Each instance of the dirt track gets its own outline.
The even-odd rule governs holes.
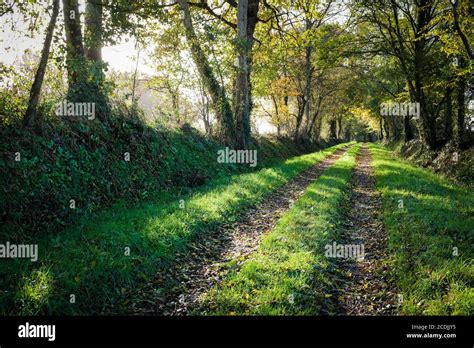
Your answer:
[[[290,181],[271,193],[257,206],[252,207],[246,210],[235,223],[222,225],[213,231],[197,237],[190,246],[192,252],[177,257],[173,267],[158,273],[154,282],[158,286],[165,284],[175,284],[167,289],[164,295],[155,296],[152,302],[144,308],[139,308],[134,311],[138,314],[171,315],[189,315],[193,309],[197,307],[199,296],[207,291],[222,279],[225,274],[225,270],[222,265],[231,260],[236,260],[236,268],[240,266],[247,257],[257,249],[263,236],[273,228],[278,220],[304,192],[307,186],[315,180],[341,156],[349,149],[344,147],[298,175]]]

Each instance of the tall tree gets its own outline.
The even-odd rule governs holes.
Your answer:
[[[103,22],[103,7],[102,0],[87,0],[86,4],[85,17],[85,31],[84,35],[85,43],[85,53],[88,58],[95,62],[102,62],[103,29],[102,20]]]
[[[51,44],[59,10],[59,0],[53,0],[52,13],[46,32],[45,40],[43,44],[39,65],[35,75],[34,81],[31,88],[28,106],[23,121],[23,125],[26,127],[30,126],[37,116],[37,108],[46,69],[50,52]]]
[[[413,77],[415,86],[414,93],[416,102],[420,103],[420,120],[421,122],[420,133],[422,141],[430,148],[435,148],[437,145],[437,140],[435,119],[433,113],[428,110],[428,104],[426,100],[426,94],[424,90],[424,78],[427,73],[427,60],[426,56],[430,46],[428,37],[429,27],[436,14],[435,1],[431,0],[421,0],[416,3],[416,19],[413,27],[414,37],[414,73]],[[393,0],[392,5],[395,11],[398,7]]]
[[[253,104],[252,99],[251,73],[253,60],[252,51],[255,40],[254,37],[256,26],[259,20],[258,16],[260,5],[260,0],[240,0],[238,6],[237,32],[238,32],[239,43],[243,43],[238,51],[239,53],[239,73],[236,80],[236,96],[240,95],[236,100],[235,113],[237,132],[237,141],[240,147],[245,148],[249,147],[251,130],[250,125],[250,116]]]
[[[66,62],[68,73],[68,79],[70,86],[76,82],[79,75],[79,69],[83,61],[84,53],[83,39],[82,34],[79,8],[77,0],[62,0],[63,6],[64,21],[67,50],[67,55]]]
[[[463,142],[464,131],[465,115],[465,92],[467,85],[466,77],[464,71],[467,67],[466,68],[467,63],[463,55],[460,55],[458,59],[459,65],[461,71],[458,77],[457,82],[457,109],[456,126],[455,140],[457,145],[460,146]]]
[[[304,26],[300,29],[300,33],[296,38],[299,46],[301,46],[304,53],[303,74],[301,80],[301,93],[298,97],[298,110],[297,112],[294,139],[298,142],[304,133],[301,129],[305,115],[308,123],[310,119],[311,99],[311,87],[313,79],[314,68],[312,58],[315,49],[314,44],[315,38],[318,32],[317,31],[327,19],[333,15],[330,10],[333,6],[333,0],[317,1],[301,0],[295,2],[293,10],[297,16],[291,20],[296,23],[291,26],[298,25],[297,23],[302,22]]]
[[[420,113],[419,132],[422,142],[429,148],[437,147],[436,120],[427,95],[426,80],[434,64],[429,55],[437,41],[437,37],[433,35],[432,30],[438,23],[440,12],[439,0],[418,0],[414,1],[396,0],[378,0],[374,1],[358,0],[357,4],[365,8],[365,14],[361,16],[376,27],[379,33],[379,37],[372,37],[376,51],[396,57],[399,61],[399,65],[405,76],[411,100],[420,104]],[[404,117],[405,138],[406,142],[413,137],[408,115]]]
[[[219,136],[224,143],[229,146],[234,146],[235,132],[235,125],[230,104],[224,88],[218,81],[210,64],[199,43],[198,37],[195,32],[187,0],[178,0],[183,15],[182,19],[185,30],[186,39],[189,45],[192,57],[201,78],[210,96],[213,108],[219,123]]]

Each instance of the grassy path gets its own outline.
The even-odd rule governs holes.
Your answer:
[[[280,219],[275,227],[263,240],[258,250],[243,264],[232,267],[222,280],[200,299],[201,305],[197,312],[204,314],[233,315],[313,315],[334,313],[335,309],[332,299],[337,290],[336,285],[328,275],[334,268],[333,260],[324,256],[325,246],[339,237],[341,215],[339,207],[345,199],[349,180],[355,164],[355,156],[360,146],[356,145],[352,148],[307,188],[304,194],[286,214]]]
[[[426,170],[409,164],[381,146],[371,144],[368,151],[365,145],[356,160],[357,146],[353,148],[308,188],[292,209],[285,213],[270,233],[265,236],[259,247],[244,263],[231,263],[223,279],[201,297],[195,313],[223,315],[305,315],[338,314],[361,315],[414,314],[455,314],[472,315],[474,306],[473,273],[473,194]],[[364,259],[350,261],[348,255],[328,255],[326,249],[333,244],[364,244]]]
[[[142,309],[141,313],[156,313],[168,315],[179,315],[188,314],[196,305],[198,298],[221,279],[227,271],[237,268],[257,249],[263,236],[271,231],[277,221],[293,204],[303,193],[306,188],[346,152],[348,148],[341,148],[332,154],[295,177],[290,181],[273,192],[257,205],[245,211],[234,223],[221,225],[209,234],[199,236],[190,246],[192,253],[182,254],[175,259],[174,266],[164,270],[157,275],[156,280],[157,284],[166,284],[166,288],[149,308]]]

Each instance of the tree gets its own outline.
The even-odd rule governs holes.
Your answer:
[[[80,68],[82,67],[84,55],[84,50],[80,18],[80,14],[77,0],[62,0],[63,4],[64,25],[65,29],[67,59],[66,61],[68,73],[68,78],[70,86],[76,82],[80,73],[81,75]]]
[[[237,142],[240,148],[248,148],[250,141],[250,115],[252,107],[251,78],[252,54],[252,50],[254,42],[254,33],[258,20],[259,4],[259,0],[239,0],[237,14],[237,38],[236,43],[238,55],[238,69],[236,79],[234,102]]]
[[[371,32],[372,36],[369,40],[376,51],[396,57],[405,76],[411,100],[420,104],[420,112],[419,133],[422,141],[428,149],[433,149],[438,146],[436,128],[436,120],[434,116],[433,104],[429,99],[426,88],[427,78],[433,78],[429,71],[436,67],[433,56],[438,38],[433,34],[433,30],[439,23],[441,16],[439,0],[419,0],[415,1],[395,0],[379,0],[372,2],[362,0],[355,3],[363,9],[361,17],[376,28],[378,36]],[[413,136],[408,116],[404,116],[405,141],[411,140]]]
[[[101,0],[87,0],[86,4],[85,19],[85,51],[86,57],[90,59],[96,63],[101,63],[102,61],[103,28],[102,22],[103,14],[103,8]]]
[[[219,136],[224,143],[229,146],[233,146],[235,137],[235,126],[231,107],[227,96],[224,87],[220,85],[209,63],[209,62],[200,45],[196,34],[194,28],[188,4],[186,0],[179,0],[179,4],[183,15],[182,21],[185,28],[185,34],[189,45],[193,60],[196,66],[202,80],[211,98],[213,108],[219,123]]]
[[[463,44],[470,59],[474,59],[474,55],[471,44],[470,44],[468,39],[461,26],[460,22],[458,8],[459,10],[459,0],[450,0],[450,2],[452,6],[452,13],[454,26],[457,33],[461,39]],[[471,3],[470,7],[470,11],[472,16],[473,8]]]
[[[51,44],[59,10],[59,0],[53,0],[52,12],[48,26],[46,30],[46,34],[41,54],[39,65],[35,75],[34,81],[31,88],[27,111],[24,116],[23,125],[26,127],[30,126],[33,121],[35,121],[37,114],[37,108],[47,64],[50,52]]]

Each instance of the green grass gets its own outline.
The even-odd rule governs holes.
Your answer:
[[[308,187],[304,194],[280,220],[273,230],[264,238],[258,250],[237,270],[233,269],[236,263],[229,263],[229,271],[222,282],[209,291],[203,298],[201,312],[219,315],[314,315],[334,312],[334,302],[332,298],[335,292],[334,285],[327,273],[332,272],[334,265],[331,260],[324,256],[324,246],[338,239],[342,214],[340,206],[347,194],[348,183],[355,164],[355,157],[360,145],[355,145],[318,179]]]
[[[23,260],[3,260],[0,272],[0,314],[88,314],[105,312],[126,313],[128,301],[133,301],[129,295],[152,278],[158,267],[167,267],[173,260],[177,252],[187,252],[186,247],[193,236],[199,233],[204,233],[220,223],[234,220],[241,210],[260,201],[266,194],[280,186],[302,171],[335,151],[342,144],[322,151],[293,158],[278,165],[255,172],[218,178],[190,194],[179,196],[168,192],[159,198],[138,205],[125,202],[98,214],[92,218],[83,218],[80,222],[58,234],[50,234],[39,239],[39,261],[35,263]],[[75,294],[75,304],[70,303],[71,294]],[[130,256],[125,255],[126,248],[130,248]],[[327,184],[332,183],[333,179],[327,178]],[[184,208],[180,208],[180,201],[184,204]]]
[[[460,187],[426,169],[418,168],[396,157],[389,151],[378,145],[371,145],[370,149],[373,156],[377,188],[382,193],[384,222],[389,234],[389,248],[391,255],[391,269],[403,301],[400,308],[401,314],[426,315],[474,315],[474,267],[473,263],[474,227],[474,194],[468,189]]]

